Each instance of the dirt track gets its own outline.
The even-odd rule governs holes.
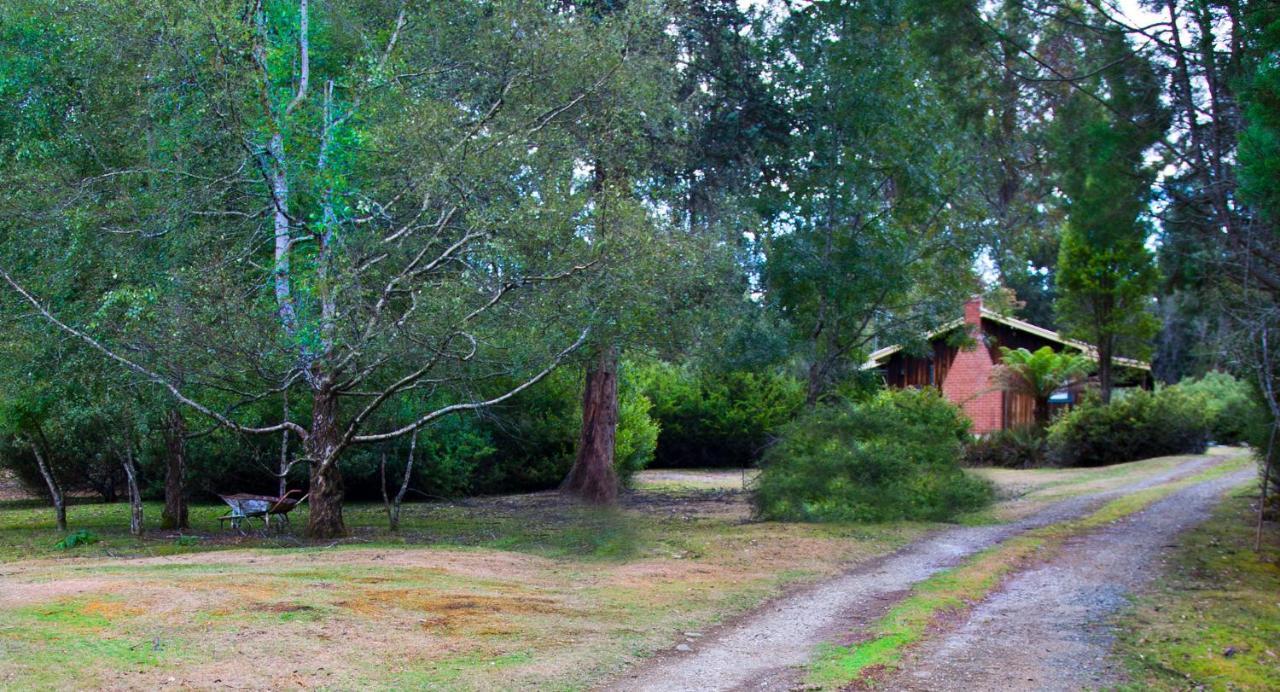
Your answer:
[[[1248,474],[1238,474],[1185,489],[1118,525],[1071,545],[1058,560],[1014,578],[1007,589],[981,607],[957,633],[890,683],[885,688],[1023,689],[1078,688],[1106,678],[1102,657],[1108,647],[1105,638],[1092,636],[1089,629],[1119,604],[1125,590],[1133,586],[1167,539],[1200,520],[1227,486],[1246,481]],[[860,566],[832,580],[777,600],[703,638],[694,637],[613,683],[615,690],[673,690],[790,689],[797,681],[800,669],[820,643],[839,640],[872,624],[914,584],[987,547],[1031,529],[1083,516],[1110,499],[1198,473],[1224,459],[1220,457],[1197,457],[1168,471],[1116,489],[1059,502],[1010,525],[957,528],[938,533],[882,560]],[[1035,637],[1047,638],[1049,651],[1032,649],[1025,644]],[[1024,627],[1008,624],[1008,620],[1025,618],[1032,612]],[[1057,588],[1045,588],[1046,582],[1061,582]]]
[[[1074,539],[1050,562],[1015,576],[997,593],[977,607],[964,625],[940,641],[919,651],[885,687],[892,689],[950,690],[998,689],[1003,690],[1066,690],[1108,688],[1121,680],[1106,657],[1113,641],[1105,620],[1127,601],[1125,596],[1157,574],[1164,547],[1180,533],[1205,520],[1225,490],[1253,478],[1250,470],[1183,489],[1106,529]]]

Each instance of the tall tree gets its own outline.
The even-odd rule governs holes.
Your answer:
[[[341,461],[346,448],[404,437],[445,415],[500,402],[538,382],[586,339],[582,310],[564,308],[584,296],[593,277],[592,250],[577,221],[590,196],[575,180],[584,147],[571,125],[601,114],[584,108],[585,99],[625,75],[637,35],[629,31],[630,11],[587,25],[534,1],[429,4],[263,0],[243,7],[181,2],[148,7],[145,12],[113,5],[55,13],[51,4],[32,1],[22,7],[66,39],[53,47],[76,74],[66,98],[78,109],[39,145],[66,153],[7,179],[5,207],[25,210],[1,222],[0,276],[12,290],[8,310],[22,308],[222,426],[244,434],[296,435],[310,467],[310,535],[321,537],[343,534]],[[387,429],[369,429],[382,407],[414,391],[440,393],[448,401]],[[97,265],[103,282],[67,281],[54,296],[40,295],[56,271],[87,269],[84,257],[65,251],[79,243],[113,255]],[[246,405],[296,389],[290,418],[264,422],[245,415]],[[472,384],[495,377],[514,378],[512,388],[487,397],[476,396]],[[82,36],[94,36],[95,50],[73,53]],[[143,315],[132,323],[110,318],[118,313]]]
[[[1054,195],[1054,180],[1049,145],[1053,111],[1064,98],[1045,66],[1061,56],[1054,50],[1053,27],[1047,26],[1041,2],[1002,0],[995,2],[934,2],[929,0],[911,3],[913,35],[928,57],[932,71],[946,78],[938,80],[938,94],[955,114],[955,124],[973,144],[966,152],[971,214],[980,219],[987,269],[996,281],[1015,292],[1020,302],[1012,308],[1021,317],[1037,325],[1054,328],[1054,280],[1063,210]]]
[[[602,134],[582,137],[607,146],[588,149],[592,165],[590,230],[602,270],[611,277],[610,288],[591,299],[598,316],[585,366],[581,430],[574,464],[563,485],[564,491],[593,502],[612,502],[618,491],[614,459],[621,357],[629,350],[639,348],[668,353],[689,353],[707,314],[721,314],[724,304],[740,297],[745,285],[741,260],[743,229],[752,227],[745,205],[746,194],[759,177],[751,168],[765,141],[779,132],[783,118],[761,76],[760,47],[750,32],[759,25],[731,0],[673,3],[645,31],[653,40],[633,54],[629,76],[589,98],[613,104],[588,107],[611,115],[586,122]],[[586,3],[582,9],[588,17],[616,12],[625,4]]]
[[[1097,72],[1100,90],[1108,95],[1101,103],[1096,96],[1075,93],[1055,114],[1059,184],[1066,198],[1067,225],[1061,240],[1057,274],[1057,311],[1068,332],[1091,342],[1097,347],[1099,381],[1103,400],[1109,402],[1113,385],[1113,358],[1121,352],[1145,355],[1159,326],[1151,310],[1158,279],[1153,252],[1146,246],[1154,231],[1148,215],[1155,172],[1145,159],[1150,148],[1162,137],[1167,119],[1160,104],[1161,90],[1158,76],[1147,61],[1135,52],[1125,36],[1105,35],[1095,45],[1086,44],[1085,56],[1105,66]]]
[[[878,342],[910,340],[954,310],[978,286],[972,272],[973,234],[965,224],[962,143],[948,137],[950,121],[940,102],[934,80],[913,41],[899,29],[904,19],[904,2],[829,2],[794,10],[786,19],[774,46],[775,79],[796,119],[794,133],[776,154],[778,171],[766,193],[772,216],[764,273],[767,299],[781,310],[804,336],[803,348],[808,370],[808,402],[814,404]]]

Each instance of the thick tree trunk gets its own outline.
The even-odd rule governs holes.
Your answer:
[[[827,368],[822,360],[816,360],[809,366],[808,373],[806,391],[806,406],[810,408],[816,406],[823,394],[826,388],[826,374]]]
[[[1112,395],[1113,384],[1112,363],[1113,350],[1108,337],[1100,340],[1098,347],[1098,369],[1100,392],[1102,403],[1110,403]]]
[[[185,442],[187,430],[185,419],[179,409],[173,409],[168,414],[164,434],[166,449],[165,505],[162,514],[161,527],[168,530],[189,528],[188,511],[185,495]]]
[[[346,535],[343,513],[343,481],[337,458],[341,432],[336,420],[337,397],[328,386],[323,386],[313,394],[313,407],[312,426],[304,444],[310,466],[309,509],[308,535],[313,538],[332,538]]]
[[[601,347],[597,354],[595,362],[588,367],[584,389],[582,426],[578,451],[574,465],[562,486],[562,491],[593,503],[610,504],[617,500],[618,481],[614,466],[614,450],[618,417],[617,385],[618,355],[615,347]]]
[[[39,471],[46,483],[55,509],[56,524],[58,532],[65,532],[67,528],[65,502],[63,493],[41,449],[36,443],[32,441],[31,448],[36,459]]]
[[[135,536],[141,536],[144,531],[144,522],[143,507],[137,475],[137,471],[131,449],[126,449],[122,463],[126,476],[130,506],[130,533]]]

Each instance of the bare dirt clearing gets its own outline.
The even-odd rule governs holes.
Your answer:
[[[47,550],[55,535],[44,526],[45,508],[0,509],[0,538],[17,558],[0,561],[0,688],[287,687],[428,687],[458,689],[582,687],[667,644],[676,633],[710,625],[754,606],[791,584],[813,581],[886,553],[924,534],[929,526],[827,527],[747,522],[750,511],[742,492],[703,488],[705,473],[690,487],[628,493],[620,510],[602,512],[568,503],[552,492],[406,507],[404,533],[394,537],[376,528],[378,507],[352,507],[349,515],[362,527],[346,544],[279,547],[286,539],[239,539],[213,535],[180,554],[156,555],[160,549],[178,549],[160,533],[140,543],[114,535],[84,549],[85,558]],[[116,511],[123,506],[84,506],[71,510],[72,525],[88,513]]]

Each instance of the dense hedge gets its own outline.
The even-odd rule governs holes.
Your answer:
[[[636,386],[653,405],[651,415],[660,425],[653,465],[663,467],[743,467],[755,465],[777,429],[792,419],[804,402],[804,384],[796,378],[775,369],[724,372],[698,369],[661,362],[653,362],[633,369]]]
[[[450,498],[468,495],[553,488],[563,480],[573,462],[581,418],[581,372],[565,368],[503,405],[480,413],[445,417],[419,433],[411,498]],[[210,500],[218,493],[233,492],[274,493],[280,452],[280,436],[239,436],[216,430],[188,441],[187,487],[192,498]],[[123,471],[114,452],[113,429],[127,425],[107,412],[91,409],[84,415],[66,416],[48,423],[45,430],[56,475],[67,491],[97,494],[107,500],[122,499],[124,491]],[[625,364],[619,387],[619,423],[615,448],[617,471],[624,482],[652,460],[660,427],[650,414],[652,405],[634,384]],[[410,443],[406,438],[385,445],[353,447],[343,455],[342,468],[347,497],[354,499],[379,499],[380,463],[386,457],[389,475],[400,478]],[[145,496],[155,498],[163,496],[164,448],[158,425],[135,421],[138,442],[137,457]],[[45,487],[29,448],[12,435],[0,435],[0,465],[14,471],[26,488],[43,495]],[[306,487],[306,464],[296,464],[289,478],[292,487]],[[403,415],[410,418],[415,406],[439,405],[435,402],[406,403]],[[291,442],[293,453],[300,453],[296,437]],[[191,418],[192,430],[206,422]]]
[[[767,519],[819,521],[884,521],[900,519],[947,520],[962,512],[980,508],[992,499],[992,487],[984,481],[966,474],[959,465],[964,445],[969,436],[969,424],[958,409],[933,389],[884,391],[861,403],[843,403],[815,408],[782,429],[780,441],[766,453],[754,493],[757,513]]]
[[[1209,424],[1211,441],[1220,444],[1237,444],[1248,440],[1251,428],[1256,427],[1265,414],[1255,389],[1250,383],[1236,378],[1227,373],[1211,372],[1198,379],[1181,382],[1175,386],[1190,394],[1201,398]]]
[[[472,491],[487,493],[551,488],[559,484],[572,466],[581,424],[581,373],[560,369],[538,386],[531,388],[506,404],[486,411],[482,420],[494,444],[494,452],[478,461]],[[652,461],[660,426],[650,415],[651,403],[635,384],[632,365],[624,362],[619,379],[619,419],[615,445],[615,469],[624,483]]]
[[[1048,429],[1048,463],[1059,466],[1101,466],[1167,455],[1202,453],[1209,442],[1210,420],[1203,397],[1180,387],[1165,387],[1158,392],[1132,391],[1106,405],[1091,397],[1057,419]]]

